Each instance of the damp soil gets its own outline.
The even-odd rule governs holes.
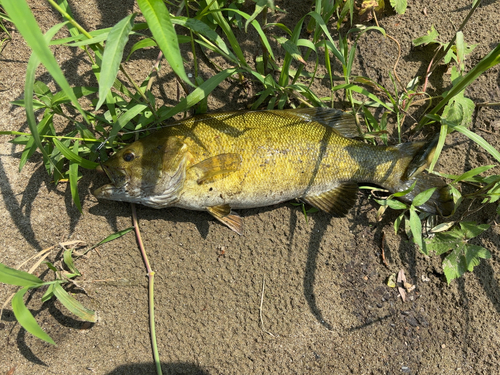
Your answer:
[[[245,220],[245,234],[241,237],[212,219],[208,214],[177,209],[156,210],[138,206],[142,236],[155,276],[156,335],[164,374],[496,374],[500,360],[500,265],[498,255],[500,229],[495,224],[475,242],[489,249],[493,256],[460,279],[448,285],[442,272],[439,257],[424,257],[402,232],[394,233],[393,223],[399,212],[389,211],[377,222],[377,205],[368,194],[360,193],[358,203],[344,219],[319,212],[304,216],[299,208],[288,204],[240,211]],[[99,314],[98,322],[90,325],[75,318],[57,301],[39,302],[44,290],[34,292],[26,302],[39,323],[58,345],[49,345],[28,334],[16,322],[9,305],[2,313],[0,325],[0,374],[154,374],[148,319],[148,293],[146,272],[133,233],[101,246],[76,262],[83,275],[77,281],[86,290],[71,288],[76,298]],[[8,142],[12,137],[2,136],[0,146],[0,262],[14,267],[43,249],[74,239],[93,245],[108,235],[131,226],[131,207],[125,203],[97,201],[89,192],[105,182],[105,178],[85,169],[78,188],[83,201],[83,214],[72,206],[69,188],[64,182],[55,187],[36,153],[20,172],[18,168],[22,149]],[[380,24],[402,47],[396,71],[402,83],[424,75],[433,55],[432,47],[412,47],[411,40],[426,33],[433,24],[444,42],[450,40],[469,10],[471,0],[410,1],[407,13],[401,16],[388,11],[377,18]],[[16,31],[0,54],[0,130],[27,131],[25,111],[9,103],[23,97],[23,83],[30,51]],[[360,38],[353,74],[366,76],[387,87],[392,87],[390,76],[399,53],[396,43],[374,31]],[[477,45],[465,63],[469,69],[497,44],[500,19],[495,1],[486,0],[464,29],[465,41]],[[131,1],[70,1],[77,21],[88,30],[111,26],[138,7]],[[456,175],[474,167],[494,163],[485,151],[458,134],[449,136],[437,170]],[[53,50],[65,74],[73,85],[95,85],[89,60],[81,50],[56,46]],[[209,111],[247,108],[260,88],[228,82],[215,91],[208,101]],[[500,107],[485,106],[475,113],[471,128],[499,150]],[[465,93],[476,103],[498,102],[500,77],[498,66],[479,78]],[[159,101],[172,106],[178,99],[179,88],[169,68],[163,65],[154,89]],[[275,1],[287,13],[279,13],[279,20],[291,27],[312,8],[312,1]],[[157,56],[153,49],[136,53],[126,67],[138,82],[146,76]],[[44,1],[29,1],[43,32],[61,19]],[[403,302],[397,290],[386,285],[386,278],[403,269],[408,281],[416,286]],[[451,86],[447,66],[441,66],[432,74],[427,91],[433,96]],[[260,53],[256,34],[236,32],[250,62]],[[482,224],[495,218],[495,208],[487,206],[467,217]],[[410,132],[415,121],[408,115],[403,132],[404,141],[430,135]],[[319,79],[314,87],[319,96],[329,95],[328,81]],[[56,90],[51,77],[40,67],[37,78]],[[1,286],[0,301],[5,301],[15,288]],[[201,74],[207,79],[213,72],[203,59]],[[42,277],[52,277],[40,267],[36,272]],[[48,259],[55,260],[62,254],[56,250]],[[335,107],[346,108],[340,97]],[[61,121],[58,125],[62,131],[69,124]],[[333,63],[336,74],[341,75],[340,67]],[[388,264],[382,262],[382,249]]]

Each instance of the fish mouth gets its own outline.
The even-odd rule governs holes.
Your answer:
[[[93,195],[98,198],[107,199],[113,199],[113,196],[124,193],[128,184],[130,180],[130,176],[126,172],[124,169],[120,168],[111,167],[104,165],[102,165],[96,168],[99,172],[104,172],[107,176],[111,182],[111,183],[94,190]]]

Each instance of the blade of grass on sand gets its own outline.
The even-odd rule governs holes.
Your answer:
[[[42,285],[43,281],[34,275],[23,271],[14,269],[0,263],[0,282],[2,283],[19,286],[26,287],[30,287]]]
[[[70,160],[69,169],[68,174],[69,172],[69,179],[70,189],[73,201],[78,210],[82,213],[82,209],[80,200],[78,192],[78,164],[75,160]],[[78,155],[79,146],[79,142],[75,141],[73,148],[73,152]]]
[[[193,86],[186,73],[183,64],[176,32],[171,21],[169,11],[162,0],[136,0],[144,16],[155,39],[163,53],[166,59],[176,74],[183,80],[190,85]]]
[[[35,142],[35,136],[31,135],[22,153],[19,164],[19,171],[21,171],[28,159],[33,155],[37,148]],[[53,115],[49,110],[46,110],[43,118],[40,122],[36,127],[36,134],[39,135],[43,133],[45,127],[48,123],[52,121]]]
[[[23,298],[26,293],[30,288],[26,287],[17,292],[14,296],[12,300],[12,308],[15,316],[17,320],[21,325],[27,331],[33,335],[51,344],[55,345],[55,343],[45,331],[40,327],[31,313],[25,305]]]
[[[115,25],[108,35],[105,47],[103,54],[99,84],[99,100],[94,111],[97,111],[105,101],[107,93],[111,88],[117,75],[123,55],[123,52],[133,26],[133,21],[135,17],[135,14],[130,14]]]
[[[35,78],[35,74],[40,62],[40,60],[36,54],[32,54],[28,62],[26,70],[24,97],[24,103],[28,125],[34,140],[35,144],[42,153],[45,163],[51,163],[56,170],[58,170],[56,166],[53,162],[45,148],[42,145],[40,135],[37,129],[37,125],[34,112],[33,97]],[[51,39],[66,23],[62,23],[52,27],[45,35],[47,41]]]
[[[245,57],[240,47],[240,42],[236,38],[230,26],[222,14],[221,10],[217,1],[211,1],[208,7],[211,11],[211,15],[217,24],[221,28],[228,39],[229,43],[237,56],[241,66],[248,67]]]
[[[73,104],[87,121],[87,117],[78,102],[57,61],[48,46],[49,41],[43,35],[30,9],[25,0],[3,0],[2,5],[6,11],[19,32],[23,37],[33,52],[40,60],[51,75],[64,92],[71,98]]]
[[[235,68],[231,68],[222,71],[210,78],[194,90],[186,97],[179,102],[175,107],[171,108],[162,107],[158,112],[161,122],[171,117],[176,114],[187,110],[208,96],[220,83],[230,76],[242,70]]]
[[[86,308],[78,301],[67,292],[63,288],[60,284],[54,284],[53,290],[54,294],[61,303],[71,312],[80,318],[86,321],[93,322],[97,322],[95,311]]]

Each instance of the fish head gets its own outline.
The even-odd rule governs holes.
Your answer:
[[[186,146],[176,138],[172,137],[167,139],[159,137],[149,136],[123,148],[110,157],[107,161],[101,164],[101,169],[112,182],[97,189],[93,193],[97,198],[143,204],[157,208],[163,207],[175,199],[179,189],[179,185],[184,182],[186,163],[189,159]]]

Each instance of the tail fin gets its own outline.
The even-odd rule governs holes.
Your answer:
[[[411,192],[400,198],[403,202],[411,203],[418,194],[433,187],[437,187],[429,200],[418,208],[423,211],[435,214],[440,214],[444,216],[448,216],[453,212],[454,206],[453,198],[449,187],[442,178],[435,175],[431,175],[424,171],[431,163],[438,141],[438,137],[436,137],[428,143],[415,143],[402,145],[407,151],[413,149],[414,155],[401,179],[402,184],[398,188],[399,192],[409,189],[415,182],[415,185]]]
[[[411,178],[405,182],[401,190],[405,190],[411,187],[415,183],[414,188],[407,194],[399,198],[401,200],[407,203],[411,203],[418,194],[433,187],[437,187],[429,200],[422,205],[417,207],[419,209],[426,212],[434,214],[439,214],[444,216],[448,216],[452,214],[454,207],[453,198],[449,186],[438,176],[422,172],[416,177]]]

